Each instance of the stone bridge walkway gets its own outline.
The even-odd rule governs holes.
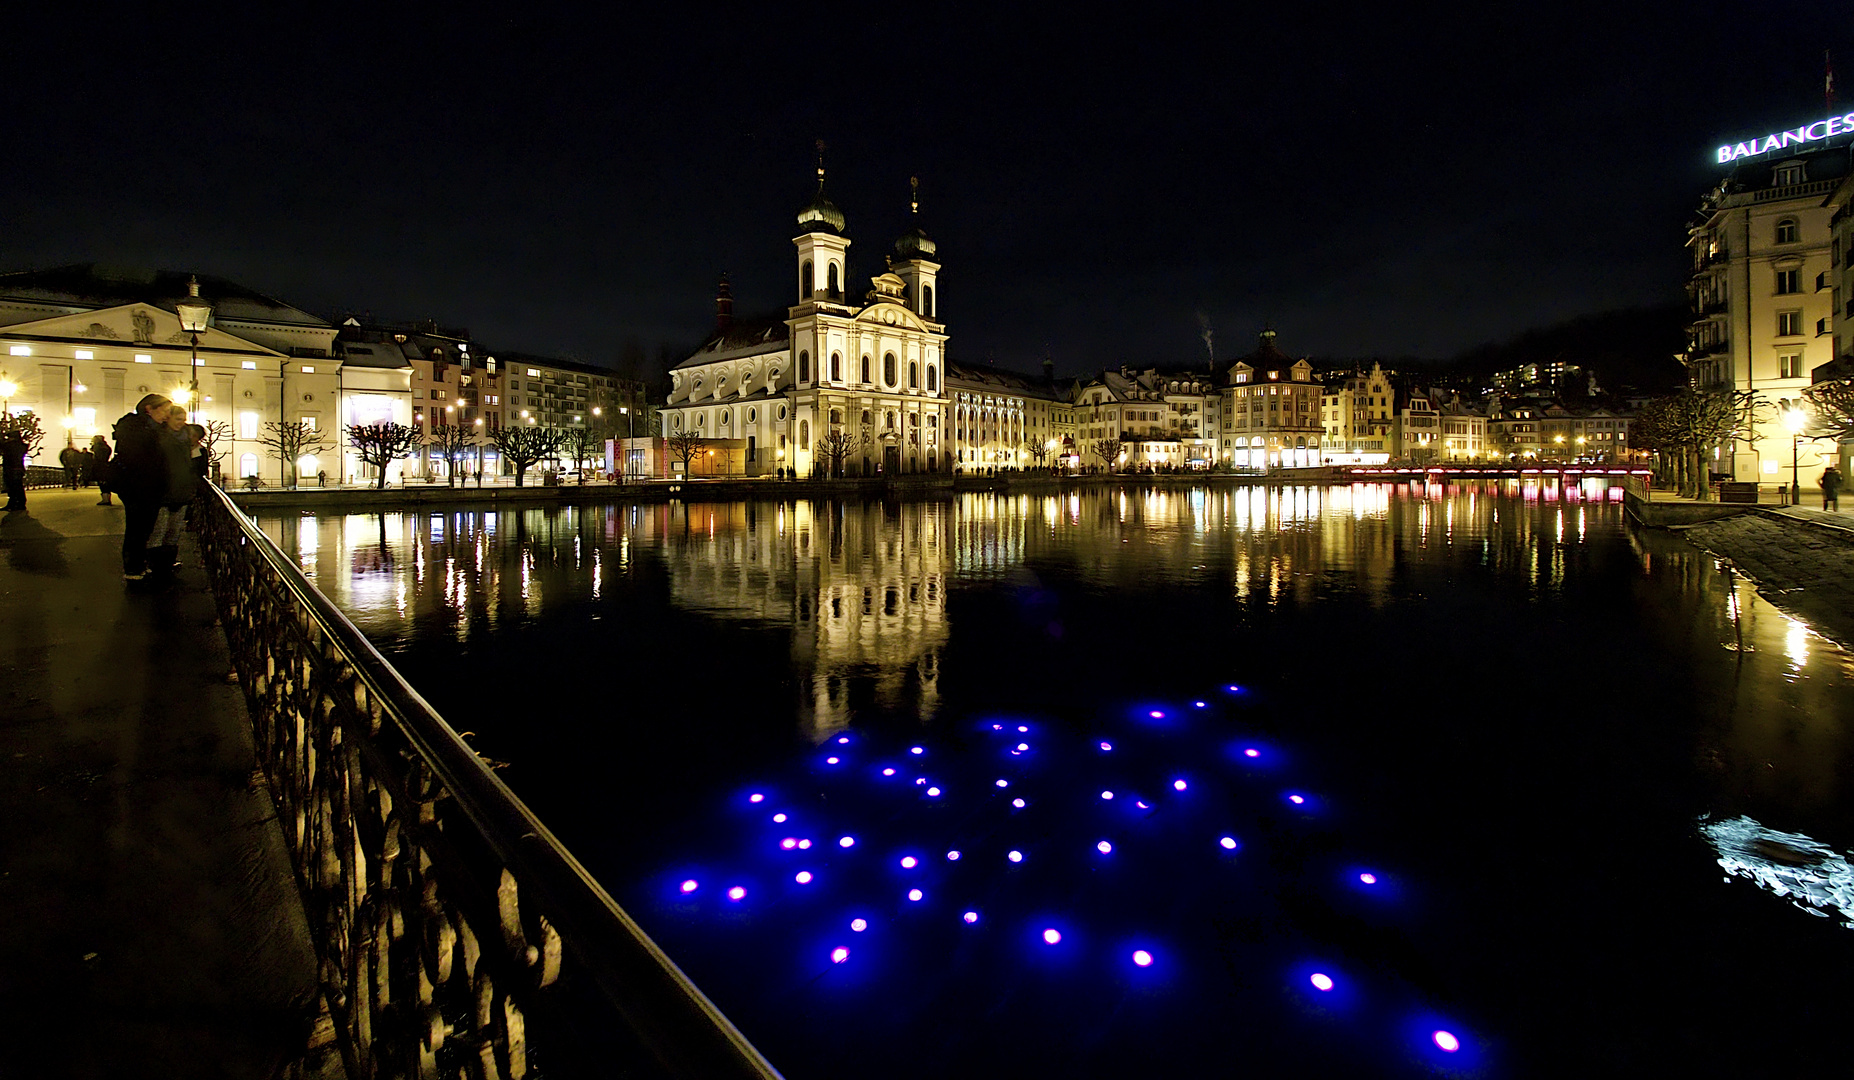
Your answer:
[[[1756,510],[1680,529],[1685,538],[1712,553],[1728,560],[1757,584],[1760,592],[1770,601],[1846,647],[1854,647],[1854,508],[1826,512],[1806,506],[1763,506]]]
[[[338,1054],[306,1050],[316,1040],[313,956],[283,841],[255,763],[244,699],[234,683],[210,593],[189,538],[178,583],[162,587],[122,582],[118,555],[122,509],[96,506],[96,491],[30,491],[29,514],[0,514],[0,915],[0,1012],[10,1027],[0,1077],[156,1077],[249,1078],[342,1076]]]

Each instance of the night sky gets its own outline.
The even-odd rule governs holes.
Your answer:
[[[693,347],[711,326],[715,280],[729,270],[740,315],[773,313],[792,300],[794,214],[811,196],[814,139],[826,140],[830,196],[847,215],[857,295],[906,226],[909,175],[922,178],[922,223],[942,255],[941,304],[955,359],[1033,369],[1047,353],[1065,374],[1108,365],[1200,362],[1207,318],[1219,361],[1248,352],[1265,321],[1297,356],[1440,356],[1582,313],[1679,299],[1685,224],[1718,170],[1713,147],[1825,117],[1822,50],[1832,47],[1845,73],[1836,111],[1854,111],[1854,36],[1838,4],[1494,5],[1464,13],[1290,5],[1293,15],[1135,5],[1083,22],[1067,7],[1020,15],[992,5],[757,8],[696,7],[640,19],[518,4],[497,19],[184,7],[161,21],[81,25],[41,13],[13,23],[15,51],[0,258],[4,270],[95,261],[215,273],[331,318],[352,311],[466,327],[486,345],[606,363]]]

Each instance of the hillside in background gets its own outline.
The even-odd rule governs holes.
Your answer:
[[[1604,392],[1613,393],[1627,389],[1651,393],[1669,392],[1685,384],[1685,368],[1673,357],[1685,349],[1691,315],[1683,303],[1601,312],[1526,331],[1503,342],[1483,344],[1452,358],[1442,366],[1450,372],[1481,378],[1526,364],[1564,361],[1594,371]]]

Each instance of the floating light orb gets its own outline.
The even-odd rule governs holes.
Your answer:
[[[1110,841],[1102,840],[1095,845],[1097,850],[1102,854],[1109,854],[1113,850]]]
[[[826,759],[828,764],[835,765],[840,763],[840,759],[834,755]]]
[[[849,955],[849,950],[844,947],[838,947],[833,949],[830,955],[832,962],[840,964],[846,961]]]
[[[840,736],[836,741],[840,744],[846,744],[851,740],[846,736]]]
[[[1099,747],[1102,751],[1107,752],[1113,749],[1112,744],[1106,741],[1099,742]]]
[[[1013,863],[1020,863],[1024,860],[1023,852],[1016,850],[1011,850],[1007,855],[1007,859]]]
[[[867,928],[868,924],[866,920],[860,917],[852,920],[849,927],[855,932],[864,932]]]
[[[1241,688],[1237,685],[1229,685],[1227,688],[1228,692],[1237,693],[1241,692]]]
[[[795,876],[795,881],[800,884],[809,884],[813,879],[813,874],[808,871],[800,871]]]
[[[1023,751],[1016,749],[1012,749],[1010,752],[1012,756],[1022,756]]]
[[[783,823],[788,819],[788,815],[783,812],[774,815],[772,819],[775,823]]]
[[[962,854],[959,850],[949,850],[946,854],[947,861],[957,861],[961,858]]]
[[[746,894],[746,890],[742,887],[738,886],[734,886],[729,889],[726,894],[729,900],[738,902],[743,899]]]
[[[1243,752],[1245,757],[1254,758],[1259,757],[1259,750],[1252,748],[1246,748]]]
[[[756,793],[750,794],[749,799],[750,803],[756,804],[761,803],[764,799],[763,793]]]
[[[893,776],[896,774],[896,770],[891,767],[882,769],[882,775],[886,777]]]
[[[1043,940],[1048,944],[1053,945],[1057,944],[1062,940],[1062,936],[1060,932],[1052,927],[1043,932]]]
[[[1164,712],[1157,710],[1151,710],[1149,713],[1149,717],[1155,719],[1160,719],[1164,717]]]
[[[937,786],[935,787],[928,787],[926,794],[930,797],[937,797],[942,794],[942,790]]]
[[[1019,743],[1016,747],[1016,751],[1026,751],[1030,749],[1027,743]]]
[[[900,860],[900,864],[903,868],[908,869],[914,868],[919,864],[915,856],[905,856]]]
[[[1020,733],[1027,733],[1028,731],[1027,726],[1019,725],[1016,730]]]
[[[1140,967],[1149,967],[1153,962],[1153,957],[1151,953],[1143,949],[1141,950],[1135,950],[1132,955],[1132,959],[1135,964]]]
[[[1330,992],[1334,987],[1334,982],[1332,978],[1323,973],[1314,973],[1310,978],[1311,984],[1317,989],[1323,992]]]
[[[1149,809],[1148,805],[1141,800],[1136,800],[1136,807],[1142,809]]]
[[[1112,800],[1114,797],[1114,793],[1110,790],[1102,790],[1100,797],[1104,800]]]
[[[1182,779],[1178,779],[1173,782],[1174,789],[1181,792],[1187,790],[1187,782]]]
[[[695,891],[699,888],[699,883],[694,879],[689,879],[682,882],[680,886],[681,892],[685,894],[691,893]]]
[[[838,841],[840,847],[847,849],[854,846],[855,840],[853,836],[844,835]]]
[[[812,840],[808,839],[799,839],[797,846],[799,850],[808,850],[812,845]]]
[[[1432,1037],[1436,1046],[1446,1052],[1451,1053],[1457,1052],[1460,1048],[1460,1040],[1450,1032],[1443,1030],[1437,1030]]]
[[[968,924],[975,924],[979,918],[978,913],[974,911],[966,911],[962,916],[964,922]]]
[[[910,753],[914,755],[920,755],[924,754],[924,748],[920,746],[914,746],[910,748]]]
[[[1219,841],[1220,846],[1226,850],[1235,850],[1238,845],[1236,840],[1232,837],[1228,836],[1223,836]]]
[[[1378,879],[1375,874],[1369,872],[1359,873],[1359,880],[1364,884],[1369,885],[1373,885],[1377,883]]]
[[[1297,794],[1288,796],[1288,801],[1296,805],[1303,805],[1305,802],[1305,798]]]
[[[783,850],[791,850],[796,848],[798,842],[796,838],[787,837],[781,840],[780,845]]]
[[[1003,725],[998,724],[991,725],[993,731],[999,731],[1003,730]]]
[[[912,902],[918,902],[922,900],[924,895],[921,889],[910,889],[907,895],[908,900]]]
[[[1194,701],[1194,707],[1201,708],[1206,708],[1206,702],[1202,701]]]
[[[995,785],[999,788],[1006,788],[1009,786],[1009,782],[1005,779],[1001,778],[995,781]]]
[[[925,777],[918,777],[913,781],[916,786],[926,785],[927,781]]]
[[[1026,806],[1025,800],[1021,798],[1014,798],[1012,804],[1015,808],[1021,809]]]

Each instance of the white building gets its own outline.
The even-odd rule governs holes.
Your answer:
[[[781,468],[806,476],[826,467],[833,455],[819,452],[821,443],[842,448],[843,470],[848,476],[950,471],[953,465],[944,437],[948,413],[944,381],[945,325],[939,320],[936,247],[917,227],[897,243],[887,272],[875,276],[861,304],[848,295],[846,218],[825,195],[821,166],[816,196],[799,214],[795,246],[796,298],[781,317],[736,321],[725,282],[717,304],[716,331],[707,343],[671,371],[671,389],[662,412],[662,434],[714,440],[747,475],[770,474]]]

